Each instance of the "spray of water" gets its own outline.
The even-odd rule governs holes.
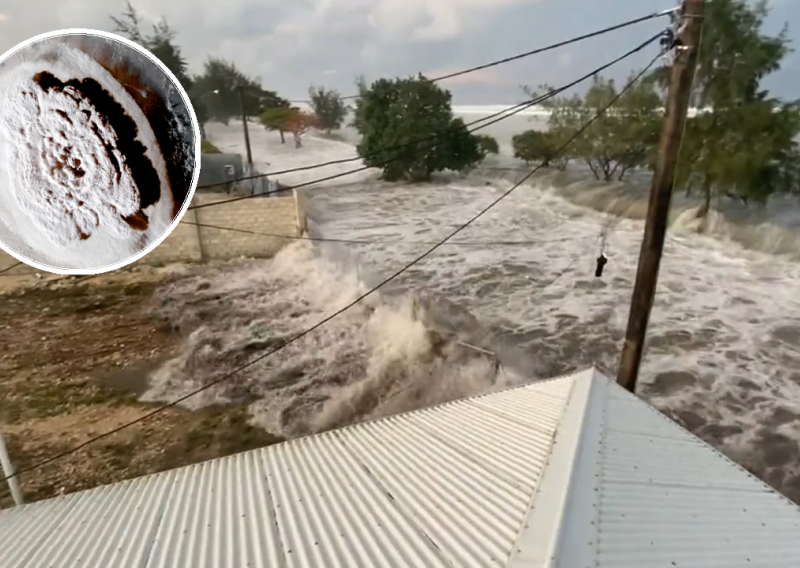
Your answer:
[[[513,384],[521,378],[510,370],[501,373],[486,334],[476,328],[460,328],[446,308],[437,311],[429,298],[404,296],[393,298],[375,295],[310,335],[185,403],[192,408],[221,403],[250,403],[254,422],[273,433],[287,437],[303,435],[376,417],[429,406]],[[184,351],[154,373],[145,400],[169,400],[191,390],[296,335],[362,294],[366,289],[355,273],[320,255],[310,242],[299,242],[285,249],[273,260],[231,264],[203,274],[181,278],[164,287],[154,298],[154,310],[170,325],[186,337]]]

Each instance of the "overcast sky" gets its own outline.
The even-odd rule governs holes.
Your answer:
[[[350,95],[356,75],[363,74],[369,79],[423,72],[433,76],[515,54],[675,5],[669,0],[362,0],[135,0],[134,5],[145,20],[154,21],[164,16],[175,30],[192,72],[199,72],[208,55],[234,60],[246,73],[262,78],[263,85],[289,98],[305,98],[309,83],[324,84]],[[656,20],[560,50],[446,82],[457,104],[503,104],[521,99],[520,85],[557,84],[570,81],[630,49],[663,27],[667,20]],[[124,9],[124,0],[3,0],[0,4],[0,53],[35,35],[59,29],[81,27],[112,31],[111,13],[119,14]],[[800,0],[774,0],[768,30],[777,33],[786,21],[795,44],[800,41]],[[800,61],[794,53],[787,58],[783,70],[768,80],[776,95],[800,99]],[[611,75],[622,78],[655,55],[655,47],[621,65]]]

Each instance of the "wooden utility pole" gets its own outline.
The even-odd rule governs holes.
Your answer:
[[[245,142],[246,144],[247,158],[249,169],[248,175],[252,175],[253,165],[250,141],[248,127],[247,118],[244,95],[244,86],[239,85],[238,90],[241,108],[244,133]]]
[[[679,14],[677,41],[658,152],[656,169],[654,175],[640,256],[618,379],[619,384],[631,392],[635,392],[639,369],[643,353],[648,322],[654,298],[667,226],[677,162],[688,113],[692,84],[697,63],[705,4],[705,0],[684,0]]]

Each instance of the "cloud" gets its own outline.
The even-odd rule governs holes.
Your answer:
[[[265,85],[290,98],[302,98],[312,82],[350,94],[354,89],[353,78],[363,74],[369,81],[382,76],[410,76],[421,70],[452,71],[470,67],[623,21],[642,12],[641,0],[620,0],[603,6],[583,0],[290,0],[199,0],[176,2],[157,0],[131,0],[148,26],[164,16],[177,33],[177,40],[194,74],[199,72],[209,56],[230,59],[251,76],[262,76]],[[517,96],[517,83],[566,82],[632,47],[632,32],[612,34],[569,52],[572,58],[549,54],[497,68],[490,74],[468,76],[444,83],[459,101],[503,100]],[[36,0],[36,10],[30,10],[31,0],[0,0],[3,15],[15,25],[3,25],[0,35],[0,53],[35,35],[72,26],[113,31],[110,15],[120,15],[125,7],[124,0]],[[800,17],[800,4],[786,2],[779,18]],[[782,74],[783,91],[800,82],[796,71]],[[635,31],[644,35],[655,33],[662,22],[655,22]],[[636,61],[619,72],[624,77]]]
[[[500,11],[517,5],[530,4],[530,0],[378,0],[370,11],[369,20],[373,28],[390,38],[403,37],[416,41],[439,41],[452,38],[480,26],[481,18],[489,11]]]
[[[7,15],[3,13],[0,13],[0,22],[3,22],[8,20],[9,19]]]

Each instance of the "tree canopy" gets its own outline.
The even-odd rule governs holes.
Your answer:
[[[620,96],[615,81],[597,75],[584,96],[558,97],[549,100],[545,105],[550,111],[548,134],[529,134],[523,138],[518,138],[517,147],[522,155],[517,156],[527,160],[540,159],[549,163],[557,160],[557,166],[563,169],[569,161],[579,161],[586,165],[597,179],[606,181],[621,180],[630,169],[651,166],[659,133],[661,98],[653,81],[639,81]],[[599,117],[572,143],[556,156],[556,151],[572,138],[604,108],[619,96],[614,106]],[[553,90],[545,85],[542,90]],[[533,99],[536,94],[528,90]]]
[[[771,195],[781,192],[797,192],[800,185],[798,177],[800,118],[797,105],[772,98],[762,85],[763,79],[780,68],[781,63],[790,50],[786,29],[774,37],[762,31],[769,10],[765,1],[750,3],[739,0],[716,0],[707,6],[707,21],[714,24],[705,26],[698,59],[698,67],[693,90],[693,102],[702,111],[689,119],[680,160],[678,184],[690,192],[699,192],[705,201],[698,215],[707,214],[713,195],[727,196],[746,202],[764,203]],[[667,73],[660,69],[655,76],[663,82]]]
[[[310,104],[314,113],[317,118],[317,123],[320,129],[324,130],[329,134],[334,130],[340,129],[347,115],[347,107],[338,91],[321,87],[317,87],[312,85],[309,89]]]
[[[495,138],[489,135],[481,134],[475,136],[477,139],[479,147],[481,153],[484,158],[490,154],[497,155],[500,151],[498,142]]]
[[[263,89],[257,81],[247,76],[232,62],[217,58],[210,57],[204,64],[203,73],[195,78],[195,84],[192,93],[194,98],[199,99],[208,110],[209,117],[226,124],[230,118],[241,116],[242,108],[238,88],[243,88],[244,108],[247,116],[260,116],[264,109],[278,107],[289,107],[289,102],[279,96],[274,92]]]
[[[188,65],[175,41],[176,35],[166,20],[162,19],[152,26],[152,32],[148,34],[143,33],[140,28],[142,20],[131,3],[127,2],[126,7],[120,17],[110,16],[114,26],[113,31],[127,37],[148,50],[162,62],[175,76],[188,93],[192,86],[192,81],[188,73]]]
[[[428,180],[433,172],[448,170],[461,171],[469,168],[480,162],[483,158],[478,138],[470,134],[463,120],[454,118],[451,107],[451,94],[421,75],[416,78],[381,79],[363,90],[356,108],[355,126],[363,137],[357,148],[366,165],[382,168],[384,179],[391,180],[407,179],[414,181]]]
[[[355,83],[358,93],[355,104],[352,108],[353,112],[353,118],[351,124],[351,126],[360,132],[362,130],[363,118],[363,106],[361,102],[369,91],[369,85],[363,75],[356,77]]]
[[[282,143],[285,143],[285,132],[293,133],[298,148],[302,145],[301,138],[309,129],[318,125],[318,120],[317,116],[303,111],[296,107],[283,106],[265,109],[260,116],[260,121],[269,131],[276,131],[280,133]]]
[[[115,32],[125,36],[146,48],[169,68],[187,91],[200,124],[201,132],[204,124],[210,120],[215,119],[227,124],[230,118],[241,116],[242,108],[238,91],[239,86],[243,87],[244,105],[247,116],[259,116],[267,107],[289,106],[289,102],[278,96],[275,92],[263,89],[258,81],[249,77],[236,67],[235,63],[217,58],[210,58],[206,61],[202,75],[190,77],[187,63],[177,42],[175,32],[164,18],[152,26],[150,34],[142,32],[142,19],[131,3],[127,2],[126,7],[120,17],[111,16]]]
[[[565,169],[567,165],[567,160],[559,156],[557,152],[560,145],[559,138],[554,131],[545,131],[529,130],[517,135],[512,138],[512,145],[515,157],[523,160],[527,163],[539,162],[545,167],[549,167],[554,166],[561,170]]]
[[[699,193],[704,200],[698,216],[707,214],[714,194],[747,202],[763,203],[776,193],[800,193],[800,108],[796,101],[788,102],[772,97],[762,84],[765,77],[779,69],[790,48],[785,29],[777,35],[766,34],[763,29],[768,12],[767,1],[716,0],[708,3],[705,26],[698,57],[698,66],[692,94],[692,104],[696,111],[688,118],[675,184],[689,193]],[[669,72],[669,67],[662,67],[627,91],[608,113],[600,118],[567,148],[561,159],[585,163],[597,178],[609,181],[620,179],[632,168],[653,168]],[[522,159],[552,161],[551,151],[580,128],[619,92],[613,81],[597,76],[585,94],[553,99],[544,104],[551,110],[548,133],[525,132],[515,137],[515,154]]]

